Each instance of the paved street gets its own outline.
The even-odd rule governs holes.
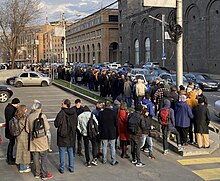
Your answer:
[[[97,167],[88,168],[84,166],[85,158],[76,156],[75,163],[75,173],[71,174],[67,170],[63,176],[57,170],[59,161],[56,143],[56,130],[53,126],[53,122],[51,122],[52,142],[52,146],[53,152],[49,154],[48,170],[55,175],[53,180],[64,180],[66,181],[75,179],[78,180],[85,180],[87,179],[100,181],[103,180],[109,181],[116,180],[127,180],[129,181],[138,180],[160,181],[158,180],[169,181],[176,180],[181,181],[190,180],[197,181],[205,179],[206,180],[220,180],[220,170],[219,166],[220,158],[220,151],[218,150],[212,155],[192,157],[184,158],[176,154],[171,152],[165,157],[161,152],[162,145],[155,141],[154,144],[154,154],[156,158],[155,160],[148,159],[146,154],[141,155],[143,162],[147,165],[143,168],[138,168],[132,165],[129,160],[123,159],[118,156],[116,157],[120,164],[114,167],[109,164],[102,165],[100,161]],[[35,98],[43,103],[43,109],[49,119],[51,119],[55,117],[60,108],[60,102],[65,98],[69,98],[73,103],[76,97],[51,85],[50,87],[26,87],[18,88],[12,87],[14,93],[14,97],[19,97],[22,103],[27,105],[29,110]],[[5,158],[7,140],[3,139],[3,143],[0,148],[0,181],[11,181],[15,179],[18,181],[30,181],[35,180],[32,173],[24,174],[19,174],[15,166],[7,166]],[[205,95],[211,97],[210,101],[211,109],[214,101],[218,99],[220,92],[209,92]],[[0,104],[0,122],[5,119],[3,117],[4,108],[8,103]],[[90,104],[90,103],[83,100],[83,105],[88,105],[92,110],[95,106]],[[0,127],[0,132],[4,137],[4,129]],[[121,155],[119,150],[117,155]],[[195,160],[190,159],[200,158]],[[204,160],[199,159],[204,157]]]

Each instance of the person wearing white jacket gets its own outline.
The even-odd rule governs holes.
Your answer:
[[[97,143],[96,139],[90,139],[88,135],[87,128],[88,122],[92,114],[90,110],[87,106],[84,106],[83,109],[84,112],[79,115],[78,118],[78,125],[77,127],[79,131],[82,135],[83,136],[85,152],[86,164],[87,167],[91,167],[91,163],[92,164],[96,166],[98,165],[97,160]],[[89,146],[89,141],[91,142],[92,146],[92,151],[93,159],[90,163]],[[98,122],[95,115],[92,115],[93,117],[93,119],[98,126]]]

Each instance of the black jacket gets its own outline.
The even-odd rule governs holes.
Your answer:
[[[72,108],[63,108],[57,115],[55,120],[54,122],[54,126],[57,128],[62,124],[64,120],[64,115],[66,118],[68,129],[68,133],[69,133],[67,137],[63,137],[57,134],[57,144],[60,148],[61,147],[73,146],[71,147],[75,148],[76,134],[76,128],[78,123],[77,121],[77,117],[76,110]]]
[[[13,106],[13,105],[9,103],[6,107],[5,110],[5,123],[6,121],[5,136],[8,140],[9,139],[16,138],[10,134],[9,127],[9,122],[14,116],[17,109],[17,108]]]
[[[105,139],[109,140],[116,139],[116,135],[117,121],[116,113],[110,108],[105,108],[104,110],[100,112],[99,117],[99,127],[100,135],[100,139]]]
[[[200,104],[196,106],[193,108],[193,112],[194,118],[193,117],[194,125],[195,129],[194,127],[195,134],[196,133],[208,134],[209,132],[208,126],[210,122],[210,116],[208,108],[207,109],[206,105],[200,105]]]
[[[150,116],[141,116],[141,122],[142,120],[141,126],[143,135],[144,134],[149,134],[151,129],[152,124],[153,126],[152,122],[152,118],[151,120]]]

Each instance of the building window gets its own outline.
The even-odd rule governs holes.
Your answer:
[[[135,64],[138,65],[139,65],[139,42],[136,38],[135,43]]]
[[[118,22],[118,15],[109,15],[109,22]]]
[[[150,38],[146,38],[145,43],[145,61],[148,62],[150,61]]]

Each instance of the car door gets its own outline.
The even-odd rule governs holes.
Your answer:
[[[41,85],[41,78],[40,77],[37,73],[31,72],[30,75],[30,84],[33,85]]]
[[[17,80],[17,81],[21,81],[23,84],[24,85],[29,85],[30,83],[29,73],[27,72],[25,72],[21,74],[20,75]]]

